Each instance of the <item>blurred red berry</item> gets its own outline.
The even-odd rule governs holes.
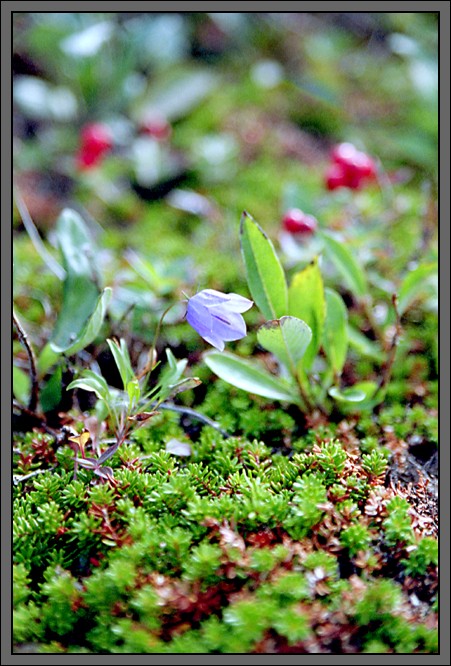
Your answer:
[[[364,152],[360,151],[351,143],[341,143],[333,148],[331,152],[332,163],[326,173],[325,180],[326,186],[330,191],[339,187],[347,187],[351,189],[359,189],[364,182],[375,178],[377,172],[374,160]]]
[[[282,224],[285,230],[290,233],[307,235],[312,234],[316,231],[318,223],[314,216],[306,214],[299,209],[294,208],[287,211],[282,218]]]
[[[331,154],[331,158],[333,162],[346,166],[359,152],[355,146],[350,143],[344,142],[333,147]]]
[[[154,138],[159,141],[165,141],[170,137],[172,132],[172,128],[169,122],[165,118],[158,116],[154,116],[147,119],[142,125],[142,132]]]
[[[80,169],[86,169],[94,167],[102,161],[104,156],[113,146],[113,140],[109,129],[104,125],[100,123],[93,123],[84,126],[81,131],[80,137],[81,141],[79,150],[76,157],[77,165]]]
[[[331,191],[336,189],[340,187],[348,187],[346,173],[342,165],[337,164],[333,164],[329,166],[326,172],[325,178],[326,186]]]

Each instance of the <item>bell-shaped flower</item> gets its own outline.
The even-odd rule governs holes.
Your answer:
[[[233,293],[225,294],[212,289],[206,289],[196,294],[188,300],[186,317],[188,322],[203,339],[220,351],[224,349],[224,342],[242,339],[246,334],[246,324],[240,313],[244,312],[252,307],[253,301]]]

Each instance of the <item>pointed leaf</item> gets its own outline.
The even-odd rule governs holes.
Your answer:
[[[351,413],[357,411],[359,412],[372,410],[374,407],[382,402],[384,398],[384,391],[377,391],[378,385],[373,381],[362,381],[353,385],[352,390],[360,392],[364,394],[364,398],[360,402],[342,401],[340,404],[340,409],[345,413]]]
[[[341,389],[338,387],[331,387],[328,392],[331,397],[338,401],[343,402],[350,402],[355,403],[363,401],[366,397],[366,393],[363,391],[352,387]]]
[[[14,365],[13,368],[13,394],[17,400],[23,404],[23,405],[27,405],[30,397],[31,387],[31,382],[29,374],[25,372],[20,368]]]
[[[141,392],[138,380],[134,378],[127,383],[126,388],[130,400],[130,404],[133,406],[137,405],[141,395]]]
[[[324,325],[326,308],[323,282],[320,270],[318,264],[318,257],[314,257],[316,258],[304,269],[298,272],[294,277],[288,291],[289,303],[289,314],[302,320],[310,327],[312,335],[312,340],[305,353],[302,363],[303,368],[307,369],[311,367],[312,363],[318,352],[321,343]]]
[[[430,278],[437,275],[438,271],[438,266],[436,262],[421,264],[415,269],[407,274],[402,283],[399,289],[398,296],[398,311],[401,316],[404,313],[414,300],[422,295],[432,291],[434,287]]]
[[[278,360],[296,377],[298,363],[303,357],[306,349],[311,341],[312,333],[308,325],[303,321],[294,317],[286,316],[279,319],[268,321],[260,327],[257,333],[257,339],[260,345],[275,355]]]
[[[50,411],[57,407],[61,400],[62,396],[62,366],[60,365],[54,369],[49,380],[45,385],[40,392],[40,398],[39,398],[42,410],[45,413]]]
[[[245,212],[241,218],[240,233],[241,249],[246,271],[248,286],[253,299],[255,303],[266,319],[274,319],[287,314],[287,287],[284,272],[271,241],[260,226]]]
[[[360,297],[364,296],[368,291],[368,287],[366,277],[364,272],[345,242],[340,242],[325,233],[320,233],[324,243],[327,256],[334,263],[337,270],[340,274],[353,294]]]
[[[66,273],[63,289],[63,301],[51,340],[51,346],[56,351],[62,352],[75,345],[98,303],[99,291],[96,281],[95,250],[91,236],[81,217],[73,210],[65,209],[61,214],[57,222],[56,230],[58,242],[63,256],[63,263]]]
[[[83,377],[76,379],[68,385],[67,390],[78,388],[88,391],[93,391],[99,399],[103,399],[108,404],[110,397],[110,390],[104,378],[90,370],[85,370],[83,373]]]
[[[382,362],[384,357],[383,353],[376,343],[369,339],[360,331],[354,327],[348,324],[348,328],[347,329],[349,345],[353,347],[359,354],[378,362]]]
[[[236,387],[254,394],[275,400],[287,401],[293,403],[298,403],[299,399],[296,390],[282,380],[275,377],[251,360],[245,360],[235,355],[229,353],[216,351],[205,354],[204,359],[208,367],[220,378]]]
[[[66,349],[59,350],[53,342],[52,347],[55,352],[64,351],[65,355],[68,356],[72,355],[85,348],[96,338],[100,331],[106,314],[107,307],[111,299],[112,292],[111,288],[107,287],[103,291],[98,298],[94,311],[87,321],[80,333],[78,338],[75,343]]]
[[[342,298],[335,290],[325,288],[326,306],[326,315],[323,336],[323,347],[332,367],[334,374],[340,375],[346,359],[348,344],[348,329],[347,322],[348,316],[346,307]]]
[[[107,343],[113,356],[116,365],[122,380],[124,388],[124,390],[128,390],[127,387],[130,381],[134,381],[135,377],[131,364],[127,346],[125,340],[121,339],[119,346],[115,340],[107,339]]]
[[[49,341],[43,348],[38,357],[37,361],[37,365],[38,373],[42,376],[57,362],[60,357],[60,353],[55,351]]]

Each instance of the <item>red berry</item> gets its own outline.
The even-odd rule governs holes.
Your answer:
[[[84,126],[81,131],[81,144],[76,159],[77,165],[79,169],[88,169],[93,167],[102,161],[103,157],[111,148],[113,144],[111,133],[107,127],[100,123],[93,123]]]
[[[336,164],[332,164],[326,172],[325,179],[326,187],[331,191],[341,187],[348,187],[347,176],[346,172],[342,165]]]
[[[290,233],[299,234],[304,234],[306,235],[313,234],[317,228],[317,221],[314,216],[306,214],[299,209],[294,208],[287,211],[282,218],[282,222],[284,229]]]
[[[92,168],[102,161],[103,157],[102,154],[93,153],[86,150],[81,149],[77,154],[76,159],[77,167],[81,170]]]
[[[334,163],[340,164],[345,166],[351,162],[359,152],[353,144],[345,142],[337,145],[332,149],[331,154],[331,158]]]
[[[331,153],[331,158],[333,163],[326,174],[326,185],[330,191],[343,186],[352,189],[359,189],[365,180],[369,180],[376,177],[376,166],[372,158],[365,153],[356,149],[354,145],[350,143],[343,143],[334,147]]]
[[[172,132],[172,128],[169,122],[165,118],[158,116],[153,116],[147,119],[142,125],[142,131],[152,137],[159,141],[167,140],[170,136]]]
[[[93,123],[84,126],[81,132],[81,140],[82,148],[91,153],[94,154],[100,153],[101,154],[111,149],[113,143],[111,134],[108,128],[104,125],[100,123]]]

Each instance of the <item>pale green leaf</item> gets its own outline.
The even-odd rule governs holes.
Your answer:
[[[129,397],[131,405],[136,406],[141,396],[141,392],[138,380],[134,378],[128,382],[126,386],[127,393]]]
[[[309,327],[304,321],[291,316],[286,316],[279,319],[268,321],[260,327],[257,333],[257,339],[260,345],[265,349],[271,352],[291,373],[295,378],[297,375],[297,366],[303,357],[312,337],[312,333]]]
[[[299,403],[299,397],[295,389],[282,380],[275,377],[265,370],[254,361],[243,359],[230,353],[213,351],[205,354],[204,359],[208,367],[219,377],[233,386],[251,393],[275,400],[287,401],[291,403]]]
[[[13,364],[13,376],[12,381],[13,394],[18,401],[23,405],[27,405],[30,398],[31,386],[31,382],[29,374]]]
[[[57,238],[63,257],[63,263],[66,273],[63,289],[63,301],[50,342],[52,347],[55,351],[63,352],[72,347],[77,343],[82,334],[83,330],[98,304],[99,290],[96,279],[95,249],[92,238],[85,224],[79,214],[72,210],[65,208],[58,219],[56,227]]]
[[[437,288],[433,284],[431,278],[438,275],[438,266],[436,262],[431,263],[422,264],[406,275],[399,289],[398,296],[398,303],[397,305],[399,314],[402,315],[415,300],[420,297],[426,295],[434,290],[437,292]]]
[[[340,402],[350,402],[354,403],[363,401],[366,396],[365,392],[354,387],[352,387],[341,389],[338,387],[331,387],[328,392],[331,397]]]
[[[253,219],[250,215],[245,212],[241,219],[240,231],[241,249],[246,271],[249,290],[255,303],[266,319],[274,319],[287,314],[287,287],[284,272],[271,241],[262,229]]]
[[[106,340],[112,354],[122,380],[124,389],[127,390],[129,382],[133,381],[135,377],[131,364],[127,346],[125,340],[121,339],[119,346],[114,340],[108,339]]]
[[[346,242],[340,242],[329,235],[325,233],[320,233],[324,243],[327,257],[332,261],[348,287],[352,293],[359,297],[364,296],[369,291],[365,274]]]
[[[343,300],[339,294],[331,289],[325,288],[326,308],[326,315],[323,336],[323,348],[330,362],[334,374],[340,375],[346,360],[348,345],[348,329],[347,322],[348,316],[346,307]]]
[[[310,368],[319,350],[321,344],[325,318],[326,306],[322,276],[318,264],[318,258],[316,258],[304,269],[295,274],[288,291],[289,309],[289,314],[302,320],[310,327],[312,335],[311,341],[302,360],[302,367],[306,369]]]
[[[83,372],[83,376],[74,380],[68,385],[67,390],[78,388],[88,391],[94,392],[98,398],[104,400],[108,405],[110,400],[110,390],[104,378],[90,370],[86,370]]]
[[[98,298],[97,303],[93,312],[80,332],[79,336],[75,343],[69,347],[63,350],[59,350],[53,343],[52,345],[54,352],[64,351],[65,356],[70,356],[87,347],[92,342],[93,342],[99,333],[106,314],[107,307],[111,299],[112,292],[111,288],[107,287],[103,291]]]
[[[382,362],[384,358],[384,354],[378,345],[373,341],[368,338],[360,331],[353,326],[348,324],[347,330],[349,346],[353,348],[361,355],[378,362]]]

